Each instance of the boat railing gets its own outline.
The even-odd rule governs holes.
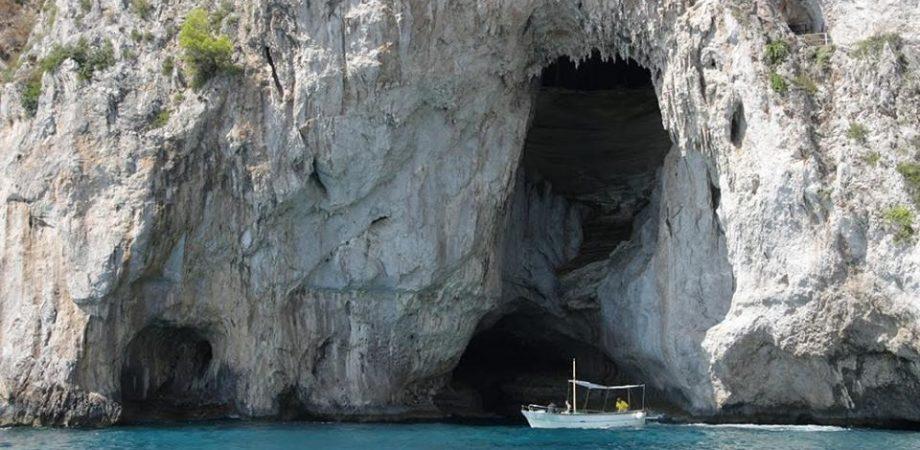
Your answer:
[[[521,405],[522,410],[531,411],[544,411],[562,414],[572,414],[572,412],[558,407],[552,407],[534,404]],[[645,411],[643,409],[631,409],[624,411],[614,411],[599,409],[581,409],[575,414],[628,414]]]
[[[828,33],[823,32],[819,33],[813,33],[801,35],[801,37],[804,43],[809,46],[824,46],[830,44],[830,37]]]
[[[547,406],[533,404],[530,404],[526,405],[522,405],[522,409],[525,409],[530,411],[539,410],[547,410],[551,409]]]
[[[579,409],[576,414],[631,414],[639,412],[644,412],[644,409],[630,409],[622,411],[609,410],[605,409]]]

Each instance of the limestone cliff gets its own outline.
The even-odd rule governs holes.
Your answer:
[[[234,2],[209,5],[212,32],[230,37],[234,67],[196,87],[176,35],[196,1],[48,0],[41,8],[26,47],[9,65],[0,105],[0,424],[101,425],[147,417],[437,417],[462,411],[499,410],[484,400],[496,392],[511,400],[508,380],[560,380],[545,368],[578,355],[588,375],[604,380],[645,381],[655,388],[652,405],[719,420],[806,421],[885,424],[920,421],[920,252],[915,239],[920,139],[920,13],[917,0],[322,0]]]

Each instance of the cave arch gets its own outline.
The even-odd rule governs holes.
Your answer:
[[[779,10],[791,31],[798,35],[818,33],[822,33],[826,31],[823,12],[819,3],[817,0],[780,0],[778,4]]]
[[[220,417],[226,413],[226,406],[217,400],[217,384],[213,375],[214,349],[208,336],[196,328],[175,326],[163,324],[155,324],[143,328],[130,342],[125,350],[120,373],[120,399],[123,407],[122,422],[128,422],[155,419],[179,419]]]
[[[500,416],[520,421],[519,405],[534,402],[564,404],[567,394],[566,383],[572,358],[578,358],[579,375],[600,383],[629,383],[641,381],[641,375],[612,359],[603,346],[603,319],[599,301],[590,287],[601,281],[612,253],[632,238],[639,215],[658,206],[652,201],[661,166],[672,145],[669,134],[664,130],[651,72],[631,59],[604,58],[598,50],[579,61],[562,56],[544,69],[534,98],[533,117],[525,142],[502,238],[502,310],[483,319],[435,403],[446,413],[464,416]]]

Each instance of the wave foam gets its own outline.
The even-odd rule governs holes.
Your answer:
[[[848,431],[846,427],[818,425],[775,425],[753,424],[716,424],[694,423],[692,424],[686,424],[686,426],[713,428],[731,428],[752,430],[773,431],[817,432],[827,432]]]

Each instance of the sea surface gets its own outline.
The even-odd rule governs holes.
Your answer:
[[[868,449],[920,449],[920,432],[895,431],[813,426],[703,425],[670,425],[652,424],[641,430],[538,430],[520,426],[498,426],[439,424],[386,424],[260,423],[226,422],[222,423],[119,427],[89,430],[17,428],[0,429],[0,447],[30,449],[299,449],[350,449],[373,450],[398,449],[667,449]]]

